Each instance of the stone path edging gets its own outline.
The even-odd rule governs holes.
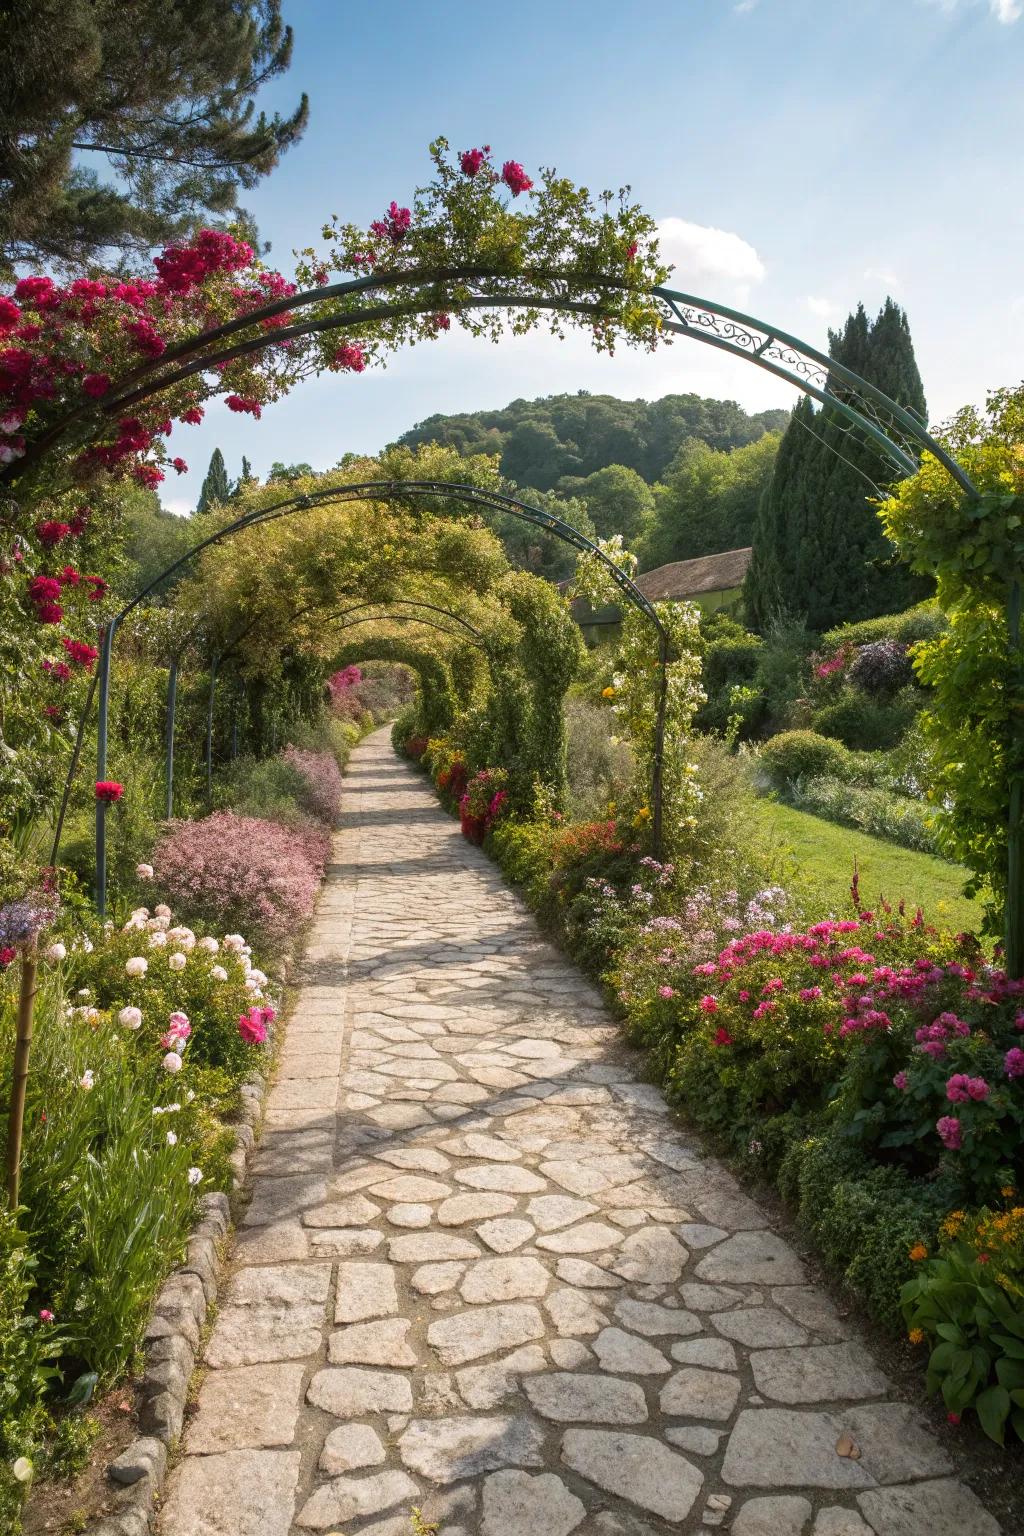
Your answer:
[[[595,988],[540,935],[532,917],[380,732],[353,752],[332,865],[312,930],[302,985],[267,1104],[251,1189],[205,1361],[207,1369],[159,1520],[160,1536],[410,1536],[413,1506],[445,1536],[658,1536],[717,1528],[745,1536],[997,1536],[1000,1528],[962,1481],[916,1411],[899,1400],[871,1354],[732,1176],[675,1122],[659,1090],[646,1082]]]

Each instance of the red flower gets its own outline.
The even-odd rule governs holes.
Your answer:
[[[336,350],[331,361],[332,368],[360,373],[365,370],[366,364],[365,355],[362,348],[356,343],[346,343]]]
[[[102,600],[108,589],[108,584],[105,579],[97,575],[86,575],[83,580],[91,589],[89,597],[89,602],[96,602]]]
[[[61,298],[61,291],[55,287],[52,279],[46,276],[31,276],[22,279],[15,285],[14,298],[25,305],[39,309],[50,309],[58,306]]]
[[[59,604],[48,602],[42,602],[37,605],[36,616],[39,622],[43,624],[59,624],[63,617],[63,609]]]
[[[171,462],[173,467],[179,475],[188,472],[188,464],[180,457],[175,457]]]
[[[43,670],[62,683],[70,680],[72,674],[69,666],[64,662],[54,662],[46,658],[41,664]]]
[[[262,1044],[266,1039],[266,1025],[263,1018],[263,1011],[258,1008],[252,1008],[248,1014],[241,1015],[238,1022],[238,1031],[241,1038],[249,1044]]]
[[[122,798],[124,791],[124,785],[115,781],[96,781],[95,786],[95,798],[103,804],[114,804]]]
[[[16,957],[17,952],[14,948],[8,947],[0,948],[0,969],[5,969],[13,962]]]
[[[132,472],[133,476],[139,484],[148,489],[154,489],[165,477],[163,471],[153,464],[141,464],[135,466]]]
[[[430,325],[434,332],[446,331],[450,330],[451,322],[450,315],[445,312],[438,312],[430,317]]]
[[[638,242],[634,241],[627,247],[626,257],[628,262],[632,262],[635,261],[638,251]]]
[[[713,1043],[717,1046],[727,1046],[734,1043],[733,1039],[725,1027],[720,1027],[716,1032]]]
[[[147,316],[138,320],[125,322],[124,328],[134,339],[137,349],[151,358],[159,358],[166,349],[166,343],[156,330],[152,321]]]
[[[411,226],[411,210],[405,207],[400,208],[394,199],[389,206],[384,220],[372,220],[370,227],[371,232],[378,237],[389,239],[396,246],[402,243]]]
[[[259,420],[261,416],[261,405],[256,399],[249,397],[244,397],[232,393],[225,398],[225,402],[230,411],[237,413],[248,413],[253,415],[255,419]]]
[[[61,583],[59,579],[42,575],[38,575],[31,580],[28,587],[28,593],[33,602],[38,603],[50,600],[57,600],[61,595]]]
[[[51,548],[69,536],[73,531],[73,526],[66,523],[54,520],[48,520],[37,523],[35,531],[40,543],[46,548]]]
[[[111,381],[108,375],[102,373],[86,374],[82,381],[83,392],[92,398],[99,398],[109,391]]]
[[[198,424],[203,420],[204,412],[202,408],[198,406],[192,406],[183,412],[180,419],[183,423],[190,424]]]
[[[483,149],[476,148],[461,152],[459,156],[459,162],[462,172],[469,178],[475,177],[485,163],[490,147],[485,145]]]
[[[13,300],[5,296],[0,296],[0,332],[6,332],[14,328],[21,319],[21,310]]]
[[[501,178],[514,196],[531,189],[533,185],[532,181],[526,174],[521,164],[510,160],[503,164]]]
[[[62,641],[63,647],[71,659],[77,664],[91,669],[99,654],[98,649],[85,642],[75,640],[65,637]]]
[[[75,587],[79,585],[81,578],[80,573],[72,566],[66,565],[59,574],[58,580],[62,586],[67,585]]]

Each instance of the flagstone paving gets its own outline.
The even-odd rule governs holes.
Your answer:
[[[207,1372],[162,1509],[162,1536],[290,1536],[316,1531],[411,1536],[413,1506],[445,1536],[640,1536],[721,1528],[742,1536],[995,1536],[1000,1527],[962,1482],[914,1410],[894,1399],[888,1379],[760,1209],[675,1121],[590,984],[539,934],[531,917],[380,731],[353,752],[333,865],[316,915],[295,1015],[289,1026],[229,1278],[206,1353]]]

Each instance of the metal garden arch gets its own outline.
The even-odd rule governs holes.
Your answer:
[[[100,402],[84,404],[53,423],[17,463],[0,472],[0,484],[22,478],[47,451],[67,438],[84,445],[94,436],[97,423],[149,399],[175,383],[235,359],[308,336],[334,332],[363,331],[381,322],[443,311],[455,313],[489,309],[557,312],[600,322],[606,315],[601,295],[634,291],[625,277],[555,268],[528,269],[512,274],[484,265],[469,264],[374,273],[283,297],[167,349],[158,360],[141,364],[120,379]],[[967,498],[981,499],[968,474],[929,432],[925,423],[850,369],[780,327],[731,308],[660,284],[645,291],[659,306],[662,333],[695,341],[750,362],[841,414],[853,430],[863,433],[900,475],[915,473],[925,450],[941,463]],[[1016,778],[1011,786],[1006,917],[1006,964],[1011,976],[1024,973],[1024,785]],[[1011,646],[1020,645],[1022,598],[1020,580],[1013,578],[1007,605]],[[280,314],[299,315],[293,323],[251,332]]]

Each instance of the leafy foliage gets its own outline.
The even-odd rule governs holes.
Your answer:
[[[21,0],[6,9],[7,30],[17,35],[0,122],[0,262],[90,265],[113,249],[130,256],[190,232],[205,214],[232,214],[240,188],[251,189],[275,167],[281,154],[302,136],[309,113],[305,95],[290,116],[252,115],[258,93],[291,65],[292,31],[282,25],[280,0],[193,0],[186,6],[147,2],[126,7],[107,0]],[[96,154],[105,156],[115,179],[103,181],[93,168]],[[75,161],[81,151],[92,154],[92,162]]]
[[[500,453],[502,474],[517,484],[540,491],[557,487],[578,495],[578,488],[565,481],[588,477],[611,466],[631,469],[649,485],[663,478],[682,445],[693,438],[726,453],[784,428],[788,414],[778,409],[750,415],[733,402],[702,398],[696,395],[668,395],[657,401],[629,401],[585,392],[518,401],[498,410],[431,416],[402,435],[398,442],[413,447],[432,442],[452,447],[464,455]],[[619,531],[628,537],[625,529],[614,525],[603,532],[608,536]]]
[[[944,428],[944,441],[971,477],[980,495],[967,498],[936,459],[926,454],[919,474],[903,482],[880,510],[885,529],[914,569],[937,572],[939,605],[948,617],[948,628],[915,647],[914,664],[919,680],[933,691],[920,725],[932,751],[934,776],[928,792],[937,808],[937,831],[944,848],[973,872],[972,889],[988,892],[991,928],[1000,931],[1007,884],[1006,831],[1010,821],[1011,785],[1024,775],[1024,737],[1019,724],[1024,704],[1024,655],[1019,634],[1011,638],[1008,615],[1011,591],[1024,574],[1024,389],[994,391],[982,413],[966,407]]]
[[[748,614],[756,629],[763,630],[780,611],[802,617],[812,630],[826,629],[840,620],[856,620],[902,608],[927,591],[926,584],[898,562],[869,498],[880,475],[890,475],[870,441],[861,439],[833,406],[817,409],[805,398],[795,409],[782,441],[771,482],[761,507],[753,541],[754,554],[745,589]],[[925,402],[905,313],[889,298],[874,321],[869,321],[862,305],[849,317],[842,331],[830,334],[830,355],[925,420]]]
[[[770,480],[781,440],[778,432],[767,432],[759,439],[727,450],[714,447],[694,437],[684,442],[663,475],[663,483],[656,486],[654,517],[638,551],[645,570],[669,562],[747,546],[752,542],[758,509]]]

